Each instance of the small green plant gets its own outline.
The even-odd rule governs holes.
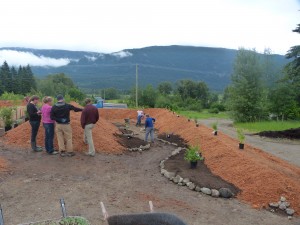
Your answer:
[[[243,144],[245,140],[245,137],[243,129],[238,128],[237,131],[237,136],[239,140],[240,143]]]
[[[11,127],[13,122],[12,118],[12,114],[13,108],[11,107],[4,107],[0,109],[0,118],[3,120],[6,127]]]
[[[85,218],[81,217],[66,217],[68,218],[64,218],[58,221],[48,221],[35,223],[31,223],[29,224],[36,225],[90,225],[90,224]]]
[[[59,223],[59,225],[89,225],[89,223],[86,219],[79,217],[67,217],[69,218],[62,219]]]
[[[213,130],[216,131],[217,131],[218,126],[218,122],[214,122],[212,125]]]
[[[200,147],[196,145],[197,146],[189,146],[185,153],[184,158],[186,160],[191,162],[195,162],[199,160],[203,160],[203,157],[201,155],[201,151]]]

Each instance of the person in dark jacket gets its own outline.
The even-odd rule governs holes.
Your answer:
[[[154,127],[155,119],[150,117],[148,113],[146,116],[145,125],[145,131],[146,129],[145,138],[146,143],[148,140],[148,136],[150,133],[151,141],[152,142],[154,142]]]
[[[37,107],[37,105],[39,101],[39,97],[37,96],[32,96],[30,99],[28,104],[27,105],[27,112],[29,116],[29,122],[32,128],[31,131],[31,146],[33,151],[38,152],[42,151],[43,150],[42,147],[36,145],[36,139],[40,125],[41,119],[41,112]]]
[[[92,103],[91,99],[87,98],[85,101],[86,105],[82,112],[81,117],[81,125],[84,130],[84,142],[89,146],[87,155],[91,156],[95,156],[95,151],[92,134],[92,130],[99,119],[99,114],[98,110]]]
[[[58,102],[52,107],[50,115],[50,118],[56,122],[55,130],[58,142],[59,150],[61,156],[73,156],[76,154],[73,152],[72,137],[72,131],[70,123],[70,111],[72,110],[76,112],[82,111],[82,109],[80,108],[74,107],[73,105],[65,103],[64,98],[62,95],[58,95],[57,98]]]

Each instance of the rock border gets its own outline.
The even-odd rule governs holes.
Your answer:
[[[169,157],[174,156],[178,154],[183,150],[187,150],[186,149],[185,147],[179,147],[172,151],[171,155],[163,160],[161,160],[159,165],[160,169],[160,173],[175,184],[179,186],[187,186],[190,190],[203,193],[203,194],[208,195],[215,198],[221,197],[226,198],[230,198],[235,196],[229,188],[220,188],[219,190],[207,188],[208,187],[201,187],[191,182],[189,178],[183,178],[175,173],[176,172],[171,172],[166,170],[164,165],[165,161],[169,159]],[[171,143],[162,139],[157,139],[163,143],[170,144],[175,146],[179,146],[175,143]]]
[[[270,211],[274,213],[275,211],[275,209],[279,209],[284,212],[288,215],[289,219],[294,215],[295,211],[294,209],[290,208],[290,204],[284,196],[281,196],[279,201],[277,202],[273,202],[269,203],[269,207],[271,208]]]
[[[127,148],[128,151],[132,152],[136,152],[137,151],[142,152],[150,149],[151,145],[150,147],[150,144],[146,144],[148,145],[143,145],[145,146],[141,145],[140,147],[131,148]]]

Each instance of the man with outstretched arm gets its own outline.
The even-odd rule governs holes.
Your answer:
[[[72,129],[70,123],[70,111],[72,110],[76,112],[82,111],[82,109],[80,108],[74,107],[73,105],[65,103],[64,98],[62,95],[58,95],[57,98],[58,102],[52,107],[50,115],[51,119],[56,121],[56,125],[55,130],[58,142],[59,150],[61,156],[73,156],[76,154],[73,152],[72,137]]]

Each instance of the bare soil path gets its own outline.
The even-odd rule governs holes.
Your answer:
[[[261,149],[276,156],[289,162],[295,165],[300,167],[300,141],[284,139],[274,139],[262,137],[258,136],[259,135],[246,134],[246,138],[245,142],[253,146]],[[233,138],[237,138],[236,130],[233,126],[233,121],[226,119],[202,119],[198,121],[202,124],[211,127],[211,123],[218,121],[218,130]]]
[[[0,142],[0,156],[10,162],[10,172],[0,173],[0,202],[4,210],[5,225],[15,225],[21,223],[61,217],[59,200],[62,196],[65,200],[68,214],[85,216],[94,225],[102,225],[107,224],[101,220],[100,200],[104,202],[108,211],[112,215],[116,214],[144,212],[148,211],[148,201],[152,199],[156,211],[174,213],[191,225],[211,224],[218,225],[229,224],[233,225],[270,224],[274,225],[289,224],[300,224],[300,220],[296,217],[289,221],[286,216],[276,215],[264,210],[253,210],[249,205],[242,203],[235,199],[217,199],[197,193],[175,185],[159,174],[159,160],[168,156],[175,147],[157,142],[149,150],[142,153],[126,153],[122,155],[98,154],[94,158],[85,156],[80,153],[71,158],[63,158],[59,156],[50,156],[45,153],[34,153],[30,151],[24,151],[7,146]]]

